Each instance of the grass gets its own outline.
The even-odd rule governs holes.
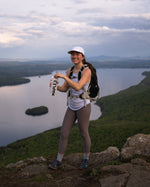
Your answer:
[[[150,119],[149,115],[150,107],[150,72],[145,74],[147,76],[139,85],[129,88],[114,95],[104,97],[97,101],[97,103],[101,108],[103,113],[101,118],[97,120],[90,122],[89,131],[92,143],[91,152],[99,152],[104,150],[110,146],[117,146],[120,150],[126,141],[127,138],[134,135],[138,133],[150,134]],[[3,166],[9,163],[14,162],[28,158],[38,156],[55,157],[57,153],[60,134],[61,128],[56,128],[28,138],[12,143],[5,147],[0,147],[0,166]],[[75,153],[78,152],[83,152],[82,140],[77,124],[73,128],[69,137],[67,149],[65,154]]]

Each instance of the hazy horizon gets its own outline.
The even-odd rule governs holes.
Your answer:
[[[150,5],[149,0],[103,0],[99,1],[95,0],[92,1],[88,0],[69,0],[61,1],[55,0],[55,2],[47,0],[21,0],[23,1],[15,0],[12,1],[8,0],[0,0],[0,58],[16,58],[41,59],[70,58],[67,52],[74,46],[82,46],[85,50],[85,56],[89,57],[102,55],[109,56],[118,56],[122,57],[139,56],[149,56],[150,46]]]

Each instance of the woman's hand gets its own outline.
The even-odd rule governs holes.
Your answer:
[[[54,76],[54,78],[61,78],[65,79],[66,76],[65,75],[60,73],[56,73]]]

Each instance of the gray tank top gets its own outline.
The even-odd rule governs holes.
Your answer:
[[[68,105],[68,106],[70,109],[75,111],[80,109],[85,106],[84,100],[85,99],[77,98],[74,97],[70,99]],[[76,89],[70,88],[71,94],[74,96],[78,96],[83,93],[83,89],[81,89],[78,91],[74,90]],[[78,73],[73,73],[73,76],[72,81],[77,82],[78,82]],[[85,90],[87,90],[89,85],[89,83],[86,83],[85,87],[84,85]],[[90,100],[88,99],[86,99],[86,105],[90,103]]]

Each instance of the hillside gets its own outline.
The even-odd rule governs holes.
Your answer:
[[[101,108],[103,113],[101,118],[97,120],[90,122],[90,126],[89,131],[91,137],[92,143],[91,152],[99,152],[104,150],[110,146],[117,146],[120,150],[123,145],[128,137],[134,135],[138,133],[150,134],[150,119],[149,115],[150,107],[150,72],[145,72],[146,78],[139,84],[113,95],[101,98],[97,103]],[[35,157],[40,156],[48,156],[54,159],[57,152],[58,145],[60,134],[60,128],[56,128],[36,135],[13,143],[5,147],[0,147],[0,166],[3,166],[7,164],[12,162],[16,162],[23,159]],[[66,151],[66,155],[73,153],[82,152],[82,140],[77,126],[76,124],[73,128],[69,138],[68,146]]]
[[[30,82],[30,80],[26,77],[33,76],[47,75],[49,74],[56,70],[63,70],[68,68],[70,66],[67,64],[56,63],[48,62],[46,61],[45,63],[41,61],[34,62],[26,61],[28,62],[12,61],[14,62],[6,61],[0,61],[0,87],[2,86],[11,85],[15,85],[22,84]]]

